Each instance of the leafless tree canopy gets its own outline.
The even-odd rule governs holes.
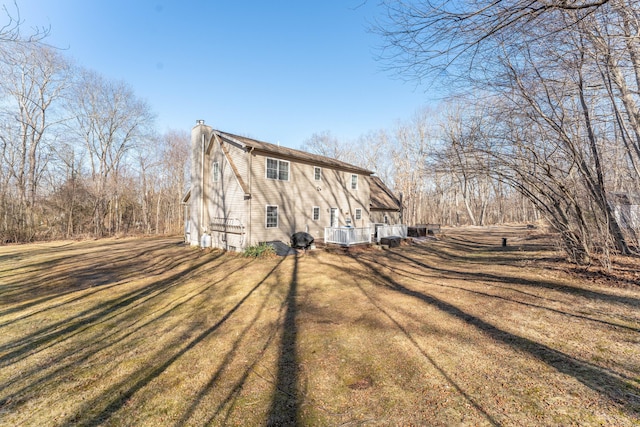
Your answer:
[[[5,23],[0,29],[0,243],[86,235],[103,236],[130,232],[161,233],[177,233],[183,228],[183,214],[180,201],[186,187],[185,170],[189,141],[188,132],[171,132],[158,136],[154,130],[154,118],[149,105],[139,99],[126,83],[107,80],[95,72],[71,66],[61,51],[44,43],[49,30],[37,28],[25,35],[16,3],[12,8],[4,7]]]
[[[469,0],[413,1],[384,1],[388,17],[376,27],[386,42],[382,57],[388,67],[408,79],[431,79],[458,89],[456,112],[443,121],[445,128],[440,162],[457,176],[463,200],[467,200],[470,186],[497,187],[507,185],[527,199],[562,236],[562,243],[571,258],[580,263],[590,262],[595,257],[607,260],[610,252],[626,254],[636,251],[638,223],[622,216],[621,195],[634,199],[640,179],[640,4],[629,0],[529,1],[520,0],[485,2]],[[469,205],[466,212],[473,223],[478,221]]]
[[[381,58],[389,68],[399,72],[401,77],[421,80],[431,77],[452,76],[467,76],[474,73],[474,67],[481,67],[486,53],[506,40],[515,46],[528,41],[517,37],[515,33],[524,34],[537,27],[545,27],[571,12],[583,12],[562,24],[566,29],[577,25],[583,17],[606,5],[611,0],[565,0],[561,1],[513,0],[500,1],[464,0],[384,0],[382,4],[386,12],[386,16],[373,27],[384,39],[384,48]],[[528,42],[534,42],[539,35],[534,33]],[[559,30],[553,29],[551,34]]]
[[[391,129],[374,130],[353,141],[341,141],[329,131],[316,133],[303,143],[302,149],[360,165],[374,171],[404,199],[404,223],[483,224],[544,220],[558,232],[567,255],[579,264],[608,259],[611,253],[637,253],[640,223],[640,52],[640,5],[631,0],[503,1],[486,2],[457,0],[419,1],[387,0],[382,3],[387,17],[376,25],[386,45],[381,56],[387,66],[403,78],[433,81],[454,89],[451,100],[438,109],[424,109]],[[2,242],[85,235],[109,235],[132,232],[155,233],[179,232],[183,222],[180,200],[186,187],[186,171],[189,136],[183,131],[157,135],[150,106],[140,99],[126,83],[109,80],[93,71],[71,66],[59,51],[43,43],[48,31],[36,30],[25,37],[17,8],[4,10],[7,19],[0,29],[0,236]]]

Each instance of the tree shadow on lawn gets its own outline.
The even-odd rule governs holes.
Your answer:
[[[46,359],[46,367],[36,363],[30,370],[22,371],[18,377],[1,384],[2,388],[6,389],[19,382],[27,383],[23,387],[2,398],[0,405],[12,401],[17,397],[38,389],[42,385],[85,363],[96,354],[124,341],[146,327],[159,322],[177,308],[213,287],[221,281],[213,282],[184,298],[178,298],[179,302],[167,300],[163,307],[141,318],[135,311],[136,307],[141,306],[155,299],[162,299],[169,290],[180,286],[186,280],[196,274],[199,268],[212,262],[216,258],[206,257],[185,272],[178,273],[155,284],[148,286],[158,292],[141,292],[129,293],[118,299],[117,309],[112,307],[76,322],[76,316],[69,317],[75,321],[63,329],[36,339],[34,334],[31,338],[27,337],[23,347],[2,356],[3,364],[8,365],[31,356],[69,340],[102,323],[114,321],[117,316],[119,327],[105,329],[106,334],[90,335],[71,350]],[[36,376],[52,366],[56,368],[39,378]],[[153,317],[148,322],[140,323],[145,317]],[[166,310],[156,317],[152,316],[163,310]],[[121,304],[128,300],[131,304]],[[64,321],[57,324],[64,325]],[[100,308],[103,304],[94,308]],[[221,253],[215,257],[220,257]]]
[[[101,424],[124,406],[131,397],[163,373],[181,357],[215,332],[252,296],[276,270],[285,259],[281,259],[275,266],[228,311],[214,324],[186,343],[179,342],[174,345],[180,349],[170,351],[168,347],[156,354],[159,362],[133,373],[125,380],[113,385],[101,395],[84,404],[76,411],[76,415],[66,420],[62,424],[72,424],[80,426],[96,426]]]
[[[253,360],[247,365],[224,399],[219,403],[205,424],[221,423],[215,419],[223,415],[224,419],[221,424],[226,425],[234,407],[234,403],[242,390],[249,376],[263,359],[264,354],[277,336],[277,332],[291,326],[287,323],[293,321],[293,330],[295,334],[295,279],[297,268],[297,258],[294,257],[294,273],[287,297],[282,302],[279,316],[270,329],[262,345],[253,356]],[[277,288],[272,286],[262,300],[260,305],[251,319],[237,336],[230,349],[225,355],[219,367],[211,376],[208,382],[198,393],[192,401],[189,407],[175,424],[176,427],[189,425],[189,421],[207,394],[213,390],[242,347],[243,341],[249,336],[249,332],[255,327],[265,311],[270,297],[274,295]],[[281,389],[286,397],[295,396],[295,405],[286,405],[297,407],[297,398],[294,379],[293,384],[286,384],[280,379],[281,371],[279,370],[275,394]],[[288,348],[292,345],[284,341],[285,336],[291,339],[291,335],[285,335],[283,330],[283,341],[280,353],[280,359],[292,359],[297,367],[297,359],[295,355],[288,355],[284,349],[285,344]],[[282,312],[286,307],[287,317],[293,311],[293,319],[286,321],[281,326]],[[287,420],[295,420],[297,416],[297,410],[288,415]],[[279,265],[286,261],[282,259],[270,274],[272,274]],[[273,403],[278,402],[278,397],[274,394]],[[295,353],[295,336],[293,336],[293,348]],[[297,368],[291,373],[295,376],[297,372]],[[248,359],[248,354],[243,353],[244,358]]]
[[[0,357],[0,367],[16,362],[69,339],[90,327],[105,321],[114,316],[122,314],[123,309],[133,309],[148,297],[155,297],[179,285],[180,281],[191,274],[196,270],[214,259],[210,257],[203,257],[200,261],[187,270],[172,275],[164,279],[138,289],[133,290],[115,299],[98,304],[79,313],[75,313],[68,318],[46,326],[26,336],[0,346],[0,351],[9,351]],[[221,251],[216,257],[221,256]]]
[[[276,377],[276,386],[267,421],[267,425],[280,426],[293,426],[298,425],[300,402],[297,389],[298,383],[298,373],[297,336],[298,332],[296,320],[297,314],[298,263],[298,258],[294,257],[294,266],[287,296],[285,300],[286,306]]]
[[[510,283],[535,288],[543,288],[552,290],[563,293],[580,296],[589,299],[619,303],[640,308],[640,299],[595,291],[579,287],[561,284],[562,283],[540,280],[531,280],[520,277],[511,277],[488,273],[473,271],[459,271],[441,268],[411,257],[399,251],[393,251],[391,256],[395,256],[400,257],[416,265],[454,277],[478,280],[484,280],[489,282]],[[411,248],[418,253],[424,252],[423,248],[415,246]],[[508,264],[510,267],[514,264]]]
[[[429,275],[418,273],[393,265],[383,264],[378,257],[368,259],[368,262],[377,264],[381,267],[392,270],[396,274],[415,281],[417,277],[430,279],[433,286],[458,289],[484,297],[498,299],[517,304],[548,311],[562,315],[581,319],[609,326],[640,332],[639,328],[591,317],[581,314],[567,312],[550,307],[484,292],[459,286],[445,285],[433,280],[443,276],[449,279],[460,279],[480,283],[489,283],[501,289],[506,289],[519,294],[523,294],[527,297],[563,304],[567,302],[541,296],[503,285],[520,285],[524,281],[526,286],[534,286],[524,279],[492,275],[489,281],[484,273],[476,273],[462,272],[438,268],[428,267],[422,262],[403,254],[387,252],[386,257],[390,259],[397,258],[401,261],[407,261],[421,268],[436,271],[440,275],[431,274]],[[637,319],[624,319],[630,321],[637,321]],[[546,288],[542,284],[539,288]]]
[[[196,292],[189,293],[186,298],[180,297],[174,300],[167,300],[162,307],[141,317],[135,312],[136,308],[150,302],[154,299],[163,299],[166,293],[179,286],[186,280],[203,273],[199,272],[201,267],[207,265],[221,257],[222,251],[213,258],[207,257],[190,267],[187,271],[175,274],[152,287],[159,290],[155,292],[141,294],[137,292],[135,294],[140,297],[135,303],[125,306],[119,305],[120,309],[108,310],[100,321],[88,322],[85,327],[70,334],[59,340],[55,340],[61,333],[51,337],[52,344],[23,355],[21,359],[34,355],[39,352],[80,335],[84,330],[114,320],[117,316],[119,327],[106,329],[106,335],[91,335],[74,347],[73,354],[65,352],[47,360],[47,366],[55,366],[54,370],[37,379],[35,377],[43,371],[43,367],[36,363],[31,370],[21,372],[20,376],[11,381],[2,384],[2,388],[7,388],[19,382],[25,382],[27,385],[5,397],[0,403],[12,400],[16,397],[35,389],[72,369],[85,363],[95,355],[121,342],[155,323],[160,323],[166,317],[183,305],[217,285],[229,276],[220,279],[198,288]],[[133,294],[130,293],[117,299],[120,300]],[[238,274],[247,266],[233,272]],[[15,363],[19,359],[15,359],[10,362]],[[151,319],[142,323],[145,318]],[[163,310],[159,316],[153,317]]]
[[[502,240],[498,237],[491,242],[479,242],[452,236],[444,236],[439,241],[415,244],[414,246],[426,253],[447,261],[458,261],[463,263],[480,264],[489,263],[503,265],[510,265],[523,260],[523,255],[527,253],[540,252],[555,252],[554,246],[546,241],[537,242],[535,237],[527,238],[513,238],[509,241],[507,246],[502,246]],[[545,259],[558,260],[558,256],[550,253]]]
[[[98,250],[88,250],[84,245],[46,253],[42,250],[37,252],[51,256],[60,252],[55,258],[44,261],[36,261],[32,256],[26,257],[24,261],[15,265],[20,272],[0,280],[0,296],[4,305],[15,304],[19,305],[1,311],[0,316],[23,310],[41,303],[50,301],[52,297],[58,297],[95,287],[103,287],[141,274],[140,268],[149,259],[153,259],[144,272],[151,276],[156,271],[167,271],[171,265],[178,265],[193,256],[193,251],[183,251],[182,255],[170,250],[180,241],[173,239],[159,242],[156,240],[142,241],[137,246],[127,241],[125,246],[114,248],[101,242]],[[66,290],[61,293],[61,287]]]
[[[375,272],[378,280],[373,282],[377,285],[414,298],[436,308],[477,328],[494,339],[526,353],[567,375],[571,376],[586,386],[620,404],[629,413],[635,416],[640,412],[640,387],[627,383],[616,375],[601,368],[579,360],[545,345],[503,330],[483,320],[468,313],[449,303],[430,295],[406,287],[396,281],[382,270],[378,265],[365,261],[362,257],[352,258],[366,268]]]
[[[422,355],[465,400],[472,406],[493,426],[498,426],[501,424],[495,419],[471,396],[459,384],[437,363],[435,359],[428,354],[405,327],[400,324],[387,310],[366,291],[356,276],[352,276],[353,280],[360,291],[374,307],[392,322]],[[354,257],[358,263],[366,267],[368,263]],[[380,286],[375,280],[370,283]]]

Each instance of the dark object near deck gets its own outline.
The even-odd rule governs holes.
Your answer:
[[[418,225],[419,226],[409,226],[407,229],[407,233],[408,237],[422,237],[426,236],[426,226],[422,226]]]
[[[390,236],[388,237],[384,237],[380,239],[380,243],[381,245],[385,245],[391,248],[392,247],[396,247],[400,246],[401,241],[401,237],[395,236]]]
[[[440,233],[441,229],[440,228],[440,224],[416,224],[418,225],[408,227],[408,237],[424,237],[428,235],[435,235],[436,233]]]
[[[308,249],[314,242],[314,237],[306,232],[295,232],[291,237],[291,248]]]

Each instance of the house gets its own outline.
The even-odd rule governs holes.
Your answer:
[[[373,172],[338,160],[215,130],[199,120],[191,135],[191,188],[183,200],[188,210],[188,231],[185,239],[192,245],[209,246],[238,251],[261,242],[280,241],[288,243],[292,234],[299,231],[308,232],[317,239],[323,238],[325,227],[368,227],[371,222],[371,192]]]
[[[402,224],[402,203],[384,183],[378,176],[369,176],[370,186],[370,218],[372,223],[393,224]]]

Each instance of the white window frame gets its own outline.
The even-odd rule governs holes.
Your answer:
[[[320,219],[320,207],[318,206],[313,206],[312,211],[312,220],[315,221],[319,221]]]
[[[287,161],[269,157],[265,159],[265,178],[267,179],[285,181],[290,181],[290,163],[291,162]],[[269,177],[269,161],[276,162],[276,167],[275,169],[276,173],[276,177]],[[283,179],[281,175],[282,171],[282,165],[286,165],[286,179]]]
[[[278,205],[266,205],[265,210],[265,228],[278,228],[279,224],[279,209]],[[269,208],[275,208],[275,225],[269,225]]]
[[[212,172],[213,182],[218,182],[220,173],[219,163],[218,161],[214,161],[212,165]]]
[[[314,167],[314,180],[317,181],[321,181],[322,179],[322,169],[323,168],[315,166],[317,167]]]
[[[360,208],[356,208],[355,211],[355,219],[358,220],[362,219],[362,209]]]
[[[351,177],[351,181],[350,186],[352,190],[357,190],[358,188],[358,175],[356,174],[352,174]],[[355,177],[355,181],[354,179]]]

